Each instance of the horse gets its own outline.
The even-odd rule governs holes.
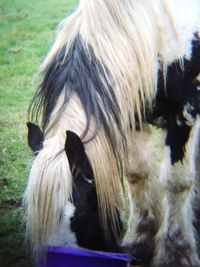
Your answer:
[[[124,179],[127,178],[129,184],[130,214],[127,231],[122,244],[130,249],[135,257],[142,257],[145,265],[157,267],[195,267],[200,266],[193,224],[194,216],[191,205],[195,195],[193,186],[195,178],[193,164],[193,157],[198,123],[198,85],[195,78],[199,72],[199,40],[196,33],[200,30],[200,6],[197,0],[125,0],[80,0],[77,10],[63,21],[57,37],[41,68],[42,81],[30,107],[30,121],[40,121],[44,135],[43,145],[33,162],[24,198],[26,210],[27,233],[36,251],[42,247],[49,245],[51,237],[56,235],[62,227],[65,211],[72,197],[73,171],[65,151],[65,144],[71,133],[79,137],[84,147],[94,178],[100,220],[104,235],[108,241],[112,235],[116,236],[119,228],[119,217],[123,218],[125,206],[124,199]],[[149,144],[151,133],[149,124],[157,124],[166,134],[164,141],[164,159],[159,176],[156,166],[153,152]],[[75,148],[73,157],[78,154]]]

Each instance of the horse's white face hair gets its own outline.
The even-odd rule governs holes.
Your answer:
[[[74,205],[70,202],[67,202],[66,207],[62,221],[59,228],[58,227],[57,232],[53,233],[53,235],[50,235],[47,244],[49,246],[71,247],[78,247],[76,238],[75,233],[71,231],[71,220],[74,215],[75,209]]]

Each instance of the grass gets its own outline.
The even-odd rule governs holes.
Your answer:
[[[27,109],[38,83],[38,78],[37,73],[43,58],[46,54],[52,43],[54,38],[57,26],[63,18],[73,10],[77,4],[78,0],[31,0],[27,1],[23,0],[1,0],[0,5],[0,34],[1,38],[0,47],[0,144],[0,266],[3,267],[31,267],[33,264],[31,260],[29,251],[25,248],[24,235],[23,209],[21,203],[23,193],[26,183],[32,155],[27,145],[26,135]]]

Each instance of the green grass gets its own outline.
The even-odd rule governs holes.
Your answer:
[[[21,205],[21,201],[27,178],[32,155],[27,145],[26,135],[27,109],[38,83],[38,77],[37,73],[40,65],[44,57],[48,51],[53,41],[57,26],[65,16],[72,12],[77,4],[78,0],[27,0],[0,0],[0,34],[1,38],[0,45],[0,145],[0,267],[12,267],[32,266],[29,251],[25,249],[24,234],[23,210]]]

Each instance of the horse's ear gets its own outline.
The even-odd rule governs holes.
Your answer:
[[[67,155],[69,162],[70,168],[72,169],[74,164],[79,164],[82,159],[83,161],[86,156],[83,144],[79,136],[75,133],[71,131],[67,131],[66,134],[67,136],[65,146],[65,151]]]
[[[66,133],[67,137],[66,139],[65,148],[66,154],[68,158],[71,171],[77,171],[77,169],[85,174],[88,178],[92,178],[93,176],[92,169],[89,160],[85,151],[84,146],[79,136],[75,133],[71,131],[67,131]]]
[[[35,154],[40,150],[42,149],[43,145],[44,136],[40,128],[36,125],[32,123],[28,122],[27,124],[28,130],[28,144],[29,146]]]

